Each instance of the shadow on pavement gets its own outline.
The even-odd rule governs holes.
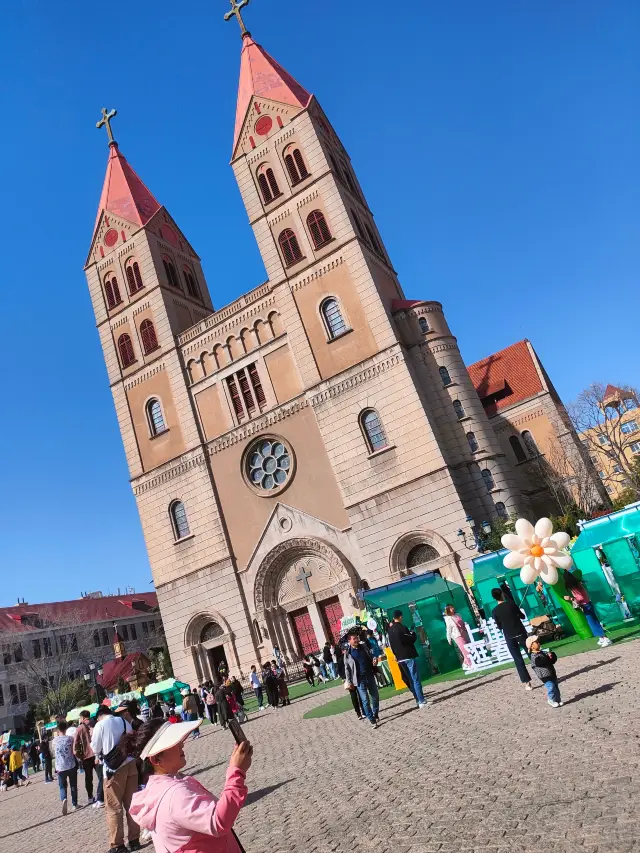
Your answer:
[[[611,691],[616,686],[623,682],[615,682],[611,683],[605,684],[591,690],[582,692],[575,695],[563,703],[565,707],[569,705],[587,698]]]
[[[203,773],[228,763],[227,761],[223,761],[203,766],[195,765],[185,768],[184,772],[191,775],[195,775]]]
[[[258,801],[264,797],[267,796],[290,782],[294,781],[294,778],[292,778],[263,788],[249,793],[245,802],[245,806],[249,805]]]
[[[389,722],[393,720],[401,717],[418,710],[417,706],[414,703],[412,707],[398,713],[389,715],[384,717],[379,724],[379,728],[381,728]]]
[[[440,698],[442,694],[453,688],[450,688],[435,695],[436,698],[430,699],[434,704],[454,698],[476,689],[479,687],[491,684],[513,674],[511,671],[498,675],[491,679],[478,679],[477,683],[473,683],[455,692],[441,698]]]
[[[23,827],[12,832],[2,832],[2,837],[3,839],[35,829],[60,819],[64,819],[68,820],[70,816],[64,816],[60,813],[52,817],[27,827]]]
[[[621,659],[617,656],[606,660],[602,660],[569,673],[557,679],[560,684],[561,683],[576,676],[584,674],[610,664]]]

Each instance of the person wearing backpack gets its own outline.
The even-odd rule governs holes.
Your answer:
[[[93,752],[102,758],[104,769],[104,799],[110,846],[109,853],[127,853],[127,848],[124,843],[124,820],[126,816],[129,851],[140,850],[140,828],[130,815],[131,799],[138,789],[138,773],[136,763],[120,746],[122,738],[133,731],[130,723],[120,715],[116,716],[109,712],[103,711],[94,729],[91,744]]]

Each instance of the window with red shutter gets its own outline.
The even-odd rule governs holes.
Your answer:
[[[291,229],[284,229],[279,236],[279,244],[285,261],[285,265],[289,266],[302,259],[302,255],[296,235]]]
[[[126,268],[126,273],[128,288],[130,295],[135,294],[143,285],[138,263],[135,262],[131,264],[128,264]]]
[[[266,178],[265,174],[261,173],[258,176],[258,184],[265,204],[269,204],[273,199],[273,195],[270,188]]]
[[[308,171],[305,163],[302,157],[300,150],[296,148],[293,151],[293,158],[297,167],[300,178],[298,179],[302,180],[309,176],[309,172]]]
[[[328,242],[332,239],[328,225],[322,212],[318,210],[314,210],[307,218],[307,223],[315,248],[319,248]]]
[[[143,287],[143,283],[138,263],[134,262],[132,266],[134,274],[137,289],[141,289]]]
[[[143,349],[146,355],[158,347],[158,343],[154,326],[150,320],[144,320],[140,326],[140,332],[142,341]]]
[[[231,375],[226,379],[227,385],[231,399],[232,405],[238,422],[244,421],[244,411],[236,383],[235,376]]]
[[[251,418],[255,411],[255,402],[252,395],[248,378],[244,369],[236,374],[248,416]]]
[[[169,285],[177,289],[182,290],[177,274],[175,267],[171,261],[167,258],[163,258],[163,263],[166,275]]]
[[[183,271],[185,280],[187,285],[187,290],[190,296],[196,299],[200,298],[199,288],[196,281],[195,276],[192,270],[185,266]]]
[[[262,385],[258,374],[257,365],[254,363],[248,366],[248,371],[250,380],[260,411],[263,411],[266,406],[266,399]]]
[[[132,343],[130,336],[127,334],[122,334],[118,340],[118,349],[122,366],[123,367],[129,366],[136,361]]]
[[[108,278],[105,282],[105,290],[108,308],[112,309],[121,302],[121,298],[117,281],[115,277],[110,280]]]
[[[284,158],[285,163],[289,176],[292,186],[300,182],[300,177],[296,166],[293,158],[291,154],[287,154]]]
[[[280,194],[279,188],[273,171],[271,168],[268,168],[265,174],[272,194],[274,198],[278,197]]]

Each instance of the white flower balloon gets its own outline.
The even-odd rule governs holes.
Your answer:
[[[516,534],[504,534],[501,539],[502,545],[511,552],[502,559],[505,567],[511,569],[521,568],[520,576],[523,583],[531,585],[539,576],[548,584],[552,585],[558,582],[558,567],[568,569],[572,564],[572,558],[561,551],[569,544],[570,536],[564,532],[553,533],[553,523],[547,518],[541,518],[534,527],[528,520],[520,518],[515,524]]]

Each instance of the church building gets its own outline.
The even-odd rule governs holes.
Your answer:
[[[165,207],[140,180],[112,137],[112,113],[102,112],[109,139],[109,159],[86,272],[175,675],[191,684],[210,678],[221,659],[236,674],[271,656],[275,644],[292,660],[336,637],[341,615],[353,611],[357,590],[392,582],[411,572],[435,571],[462,584],[461,566],[476,553],[462,529],[512,513],[530,514],[530,502],[475,390],[440,302],[407,300],[348,154],[319,102],[246,32],[238,11],[243,43],[231,165],[267,272],[267,280],[226,307],[214,308],[198,254]]]

